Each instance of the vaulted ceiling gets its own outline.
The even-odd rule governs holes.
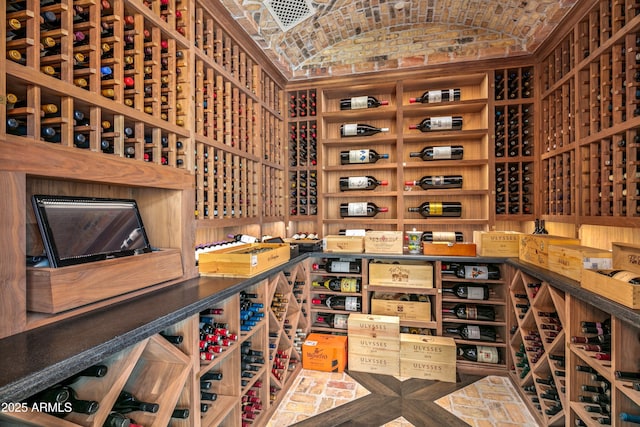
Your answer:
[[[289,79],[340,75],[381,70],[401,69],[419,66],[492,58],[504,58],[532,53],[557,25],[578,0],[296,0],[221,0],[231,14]],[[303,19],[284,31],[281,22],[295,24],[297,15]]]

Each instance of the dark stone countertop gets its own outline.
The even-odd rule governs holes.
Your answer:
[[[197,277],[169,287],[48,325],[14,335],[0,340],[0,402],[13,402],[21,400],[74,374],[87,367],[97,363],[129,346],[149,337],[235,294],[284,269],[289,268],[307,257],[390,260],[400,257],[404,260],[428,261],[485,262],[505,262],[547,282],[551,285],[618,317],[636,328],[640,328],[640,310],[633,310],[580,288],[578,283],[558,274],[512,258],[441,257],[417,255],[371,254],[342,254],[314,252],[304,253],[284,264],[248,279],[236,278]]]

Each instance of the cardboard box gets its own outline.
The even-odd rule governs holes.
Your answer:
[[[347,360],[347,345],[348,340],[346,336],[313,333],[308,335],[302,346],[302,358],[303,368],[313,370],[328,372],[343,372],[346,366]]]
[[[580,245],[579,239],[557,236],[537,234],[522,234],[520,237],[520,243],[518,256],[520,260],[548,269],[549,268],[548,257],[548,253],[550,245]]]
[[[401,254],[403,253],[403,231],[367,231],[364,240],[364,247],[365,253]]]
[[[577,281],[581,281],[583,270],[588,269],[596,270],[601,269],[612,269],[612,253],[609,251],[584,246],[574,245],[550,245],[548,253],[548,261],[549,269],[557,273]]]
[[[378,285],[400,287],[423,288],[433,288],[433,264],[417,261],[412,263],[406,261],[401,264],[370,262],[369,267],[369,285],[374,286]]]
[[[400,376],[405,377],[418,378],[432,380],[436,380],[456,383],[456,364],[454,363],[433,362],[429,361],[408,359],[400,358]]]
[[[149,253],[57,268],[28,267],[26,272],[27,286],[27,309],[31,311],[54,314],[113,297],[171,280],[180,278],[183,274],[181,254],[179,249],[165,249]]]
[[[400,365],[399,352],[395,352],[390,355],[364,354],[351,352],[349,354],[348,364],[349,370],[353,371],[366,372],[390,375],[400,375]]]
[[[377,338],[393,338],[399,340],[400,328],[399,318],[396,316],[388,316],[368,314],[358,313],[352,313],[349,315],[347,331],[349,335],[357,335],[362,337]]]
[[[632,284],[622,280],[603,275],[591,270],[584,270],[582,274],[581,287],[616,302],[633,309],[640,309],[640,286]],[[612,259],[613,269],[619,270],[623,270],[635,273],[640,277],[640,245],[627,243],[612,243]]]
[[[423,255],[440,256],[463,256],[476,257],[476,247],[475,243],[465,243],[443,242],[423,242]]]
[[[247,245],[236,246],[207,253],[200,254],[198,263],[200,275],[208,276],[239,277],[251,277],[268,270],[276,266],[286,263],[290,258],[290,249],[288,243],[252,243]]]
[[[455,366],[457,355],[457,351],[454,339],[447,337],[424,335],[400,333],[400,355],[401,359],[421,360],[421,361],[454,364]]]
[[[431,304],[429,299],[423,302],[417,301],[404,301],[385,299],[377,299],[375,295],[379,292],[375,292],[371,301],[371,314],[378,315],[396,316],[402,320],[424,321],[431,322]]]
[[[476,245],[476,250],[477,256],[496,257],[518,257],[521,233],[512,231],[493,231],[489,232],[477,230],[473,232],[473,241]]]
[[[329,235],[323,238],[323,251],[331,253],[364,253],[364,237],[360,236],[351,236]]]

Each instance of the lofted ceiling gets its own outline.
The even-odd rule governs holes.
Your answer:
[[[220,0],[232,15],[289,79],[332,76],[383,70],[395,70],[428,65],[494,58],[503,58],[531,54],[552,31],[578,0],[287,0]]]

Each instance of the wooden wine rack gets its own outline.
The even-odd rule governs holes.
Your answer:
[[[534,84],[535,80],[534,67],[524,67],[495,70],[493,87],[494,99],[494,140],[493,161],[495,173],[495,214],[498,219],[530,219],[535,212],[534,186],[536,182],[536,136],[534,130]]]
[[[571,25],[554,39],[560,40],[542,51],[539,69],[541,93],[541,171],[543,184],[542,193],[541,214],[547,218],[560,221],[608,225],[613,217],[620,225],[633,226],[638,224],[638,194],[636,131],[639,115],[637,85],[637,26],[640,10],[634,1],[614,1],[601,1],[582,5],[576,11]]]

